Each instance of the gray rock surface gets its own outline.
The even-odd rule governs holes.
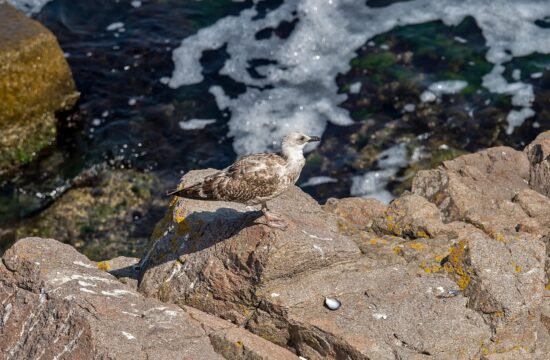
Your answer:
[[[0,353],[3,359],[222,359],[274,359],[264,354],[269,352],[285,354],[281,359],[296,359],[291,353],[230,324],[220,319],[215,320],[216,331],[205,329],[212,321],[203,320],[207,315],[195,310],[191,314],[177,306],[146,298],[102,269],[108,270],[105,262],[97,263],[90,261],[71,247],[50,239],[28,238],[19,241],[4,254],[0,268]],[[221,329],[228,329],[229,336],[225,337],[215,332]],[[122,265],[123,261],[119,259],[109,263]],[[222,356],[222,350],[233,355],[227,357]],[[263,344],[264,348],[257,348],[258,344]]]
[[[547,360],[550,349],[550,240],[548,155],[550,136],[542,134],[523,152],[498,147],[448,161],[436,169],[422,172],[414,179],[412,190],[386,206],[374,200],[352,199],[333,199],[321,206],[295,186],[269,205],[288,219],[287,232],[263,226],[259,212],[238,204],[173,198],[165,217],[156,226],[150,252],[142,259],[121,257],[95,264],[68,246],[49,240],[33,238],[21,240],[4,255],[0,269],[0,349],[15,359],[62,352],[66,358],[134,357],[211,359],[296,359],[298,355],[308,359],[520,359]],[[189,172],[182,181],[189,186],[213,170]],[[342,306],[333,311],[324,304],[327,297],[338,300]]]
[[[286,233],[257,224],[256,214],[237,204],[174,199],[166,216],[157,226],[154,245],[142,270],[139,290],[147,295],[184,306],[192,306],[232,321],[276,344],[284,346],[309,359],[473,359],[545,359],[548,347],[548,274],[545,268],[548,244],[550,202],[545,191],[548,186],[546,149],[550,148],[550,137],[543,133],[524,153],[505,147],[490,149],[446,162],[436,169],[422,172],[414,179],[412,193],[405,194],[386,206],[373,200],[351,199],[331,200],[321,208],[307,195],[295,188],[273,202],[271,208],[286,215],[292,225]],[[337,298],[343,305],[333,312],[324,306],[325,297]],[[191,184],[210,172],[190,172],[181,181]]]

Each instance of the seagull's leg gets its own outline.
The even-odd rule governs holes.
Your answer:
[[[263,214],[263,215],[267,221],[266,225],[271,227],[276,228],[283,230],[284,230],[288,227],[287,226],[286,222],[281,215],[271,212],[269,210],[266,202],[262,202],[262,206],[261,210]]]

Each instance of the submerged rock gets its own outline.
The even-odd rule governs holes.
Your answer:
[[[87,256],[96,260],[122,255],[127,256],[140,256],[146,252],[150,234],[156,220],[160,217],[166,204],[158,192],[158,182],[154,176],[134,170],[105,170],[78,182],[49,207],[36,216],[22,222],[16,229],[16,238],[31,236],[40,236],[52,238],[72,245]]]
[[[73,106],[78,96],[69,67],[54,35],[42,25],[26,16],[7,4],[0,2],[0,105],[0,161],[0,176],[18,166],[30,162],[42,150],[54,142],[56,138],[56,112],[67,110]]]

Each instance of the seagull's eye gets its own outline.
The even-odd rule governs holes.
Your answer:
[[[300,141],[305,141],[305,137],[303,136],[301,136],[300,139]]]

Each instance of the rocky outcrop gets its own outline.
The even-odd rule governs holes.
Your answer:
[[[144,298],[131,287],[120,282],[105,270],[117,271],[115,264],[124,265],[121,261],[94,263],[71,247],[50,239],[27,238],[19,241],[5,253],[0,264],[0,353],[4,359],[36,359],[40,358],[67,359],[288,359],[298,359],[292,353],[218,318],[214,318],[195,309],[185,309],[153,299]]]
[[[460,157],[433,170],[422,172],[413,180],[413,190],[385,206],[373,200],[353,199],[331,200],[321,208],[297,187],[272,202],[271,207],[288,218],[290,225],[285,233],[262,225],[258,213],[236,204],[174,199],[166,216],[157,226],[154,246],[143,263],[139,288],[144,294],[185,307],[192,306],[236,323],[272,342],[288,348],[309,359],[418,359],[432,357],[439,359],[543,359],[549,347],[546,261],[550,226],[548,212],[550,201],[545,194],[550,178],[545,176],[549,164],[544,151],[550,146],[550,138],[544,133],[523,152],[503,147]],[[184,185],[192,183],[210,172],[191,172],[182,179]],[[324,303],[325,297],[337,298],[342,304],[338,310],[329,310]]]
[[[153,235],[154,244],[143,259],[121,257],[98,263],[91,262],[69,247],[50,240],[33,238],[21,240],[5,254],[0,270],[0,347],[14,358],[31,357],[39,351],[68,353],[93,358],[118,355],[121,347],[139,358],[155,352],[155,358],[170,359],[179,351],[188,351],[188,358],[267,359],[401,359],[546,359],[550,349],[550,225],[548,213],[549,163],[550,135],[542,134],[522,152],[503,147],[463,156],[421,173],[413,181],[413,189],[386,206],[372,199],[332,199],[322,206],[296,187],[270,202],[270,208],[286,217],[290,227],[284,232],[264,225],[259,211],[238,204],[173,198],[165,217],[157,225]],[[212,169],[186,173],[182,185],[193,183],[211,173]],[[340,307],[330,309],[326,304],[327,297],[338,300]],[[171,315],[170,324],[150,332],[166,318]],[[134,346],[127,334],[137,339],[142,346]]]
[[[0,175],[22,164],[28,163],[43,149],[55,141],[56,135],[56,120],[53,113],[69,109],[75,102],[78,96],[68,65],[54,35],[39,23],[30,19],[6,3],[0,3],[0,105],[0,161]]]

